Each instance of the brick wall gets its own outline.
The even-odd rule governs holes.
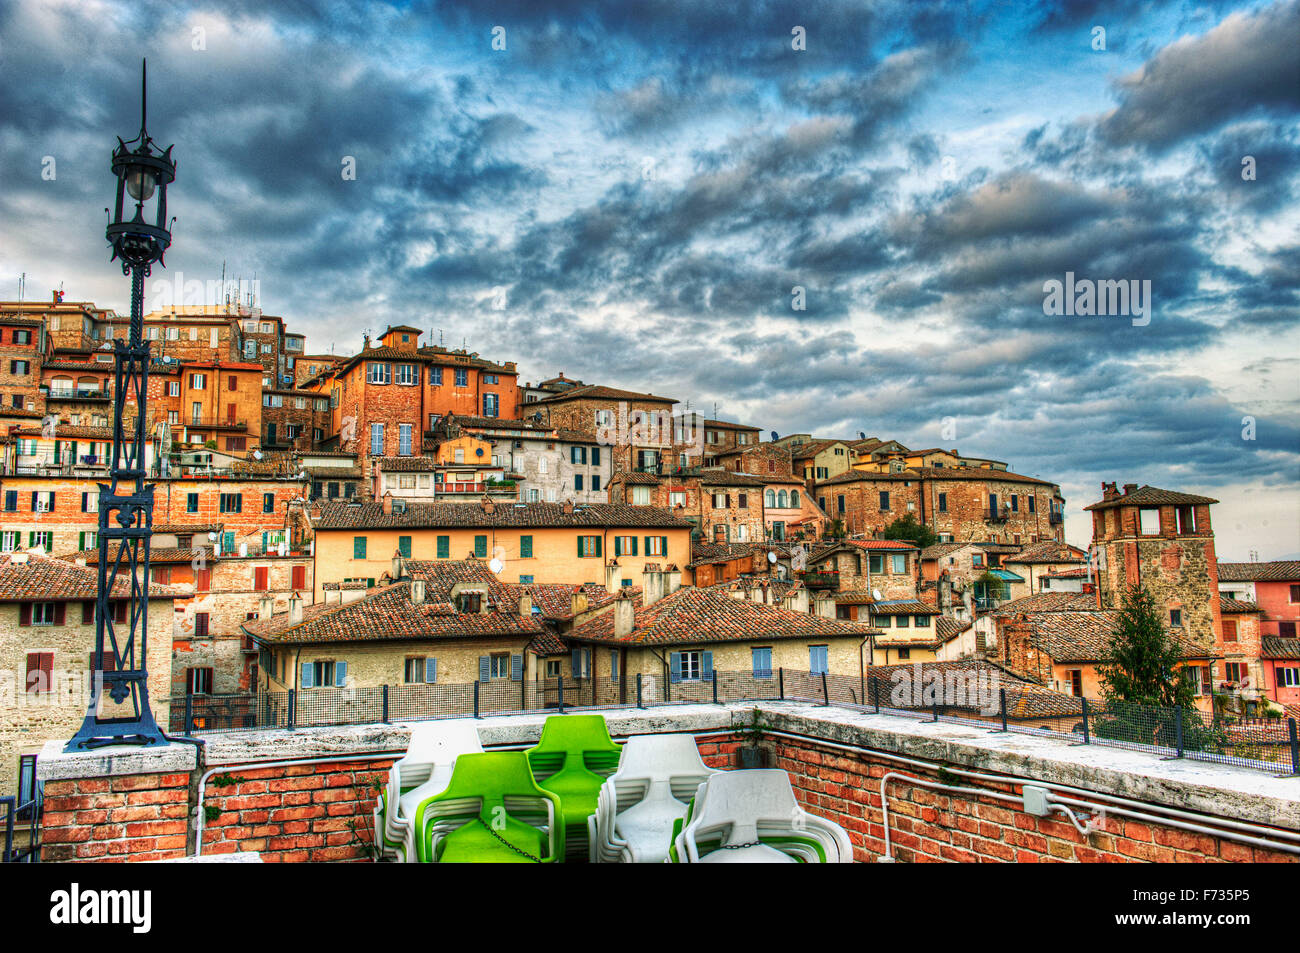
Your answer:
[[[185,854],[190,774],[184,773],[168,774],[144,774],[70,780],[45,781],[41,839],[43,861],[152,861],[179,857]]]
[[[947,793],[893,780],[888,787],[890,833],[894,857],[901,862],[1298,862],[1299,856],[1243,845],[1206,835],[1110,816],[1098,831],[1084,838],[1060,812],[1044,818],[1028,814],[1010,802],[961,793]],[[854,754],[809,742],[780,738],[771,744],[771,766],[790,772],[798,800],[808,810],[844,826],[853,844],[855,861],[872,863],[885,852],[879,784],[883,774],[895,770],[930,781],[938,781],[938,771],[917,771],[866,752]],[[701,750],[715,767],[736,767],[738,746],[728,739],[702,739]],[[948,783],[1019,794],[1018,787],[949,779]]]
[[[367,762],[320,763],[272,768],[234,768],[227,774],[217,774],[208,780],[204,796],[205,826],[203,837],[203,854],[256,851],[268,862],[336,861],[370,860],[373,840],[373,812],[378,793],[371,782],[385,783],[395,756],[383,756]]]

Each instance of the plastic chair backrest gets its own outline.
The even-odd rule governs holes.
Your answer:
[[[686,734],[655,734],[631,736],[624,747],[618,773],[619,779],[639,779],[652,780],[679,775],[702,775],[710,772],[701,757],[693,736]]]
[[[798,805],[787,773],[779,768],[722,772],[710,777],[702,802],[696,805],[691,825],[693,837],[707,830],[728,826],[732,829],[731,840],[746,841],[756,839],[758,822],[768,819],[790,821],[803,814]]]
[[[411,762],[434,763],[448,761],[462,754],[483,752],[482,745],[476,727],[468,720],[457,719],[427,724],[417,724],[412,727],[412,733],[406,756]]]
[[[596,760],[607,765],[612,758],[615,765],[622,749],[611,740],[604,717],[600,715],[565,715],[548,717],[544,724],[539,744],[525,751],[536,775],[551,774],[568,765],[572,767],[585,766],[589,755],[597,755]]]

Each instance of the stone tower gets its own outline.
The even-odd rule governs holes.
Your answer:
[[[1150,592],[1172,632],[1207,646],[1220,639],[1221,623],[1217,568],[1210,508],[1216,499],[1128,483],[1121,494],[1114,483],[1102,484],[1103,500],[1086,507],[1093,517],[1093,543],[1099,558],[1097,595],[1102,608],[1119,608],[1126,588],[1140,584]]]

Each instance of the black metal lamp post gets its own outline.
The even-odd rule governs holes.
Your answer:
[[[116,211],[105,232],[114,254],[132,280],[129,341],[115,340],[114,437],[108,484],[99,484],[95,669],[87,714],[82,726],[64,750],[74,750],[114,744],[154,745],[168,743],[152,714],[148,694],[147,641],[150,541],[152,533],[153,485],[146,486],[145,433],[150,349],[142,334],[144,282],[155,262],[161,263],[171,238],[166,206],[166,190],[176,175],[170,147],[158,151],[145,128],[145,69],[142,64],[142,122],[139,136],[128,142],[120,141],[113,154],[112,170],[117,179]],[[129,581],[129,598],[124,620],[117,623],[110,598],[119,578]],[[135,400],[135,416],[128,433],[125,417],[128,399]],[[117,708],[109,713],[101,712],[104,690]],[[111,651],[112,667],[105,672],[106,653]]]

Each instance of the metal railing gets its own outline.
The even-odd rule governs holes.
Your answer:
[[[37,863],[40,859],[40,819],[42,804],[39,795],[26,802],[19,803],[14,796],[0,797],[0,828],[3,832],[0,842],[0,863]],[[20,830],[19,825],[26,825]]]
[[[1151,707],[1070,696],[1025,683],[920,663],[885,675],[837,675],[784,668],[744,672],[711,671],[694,678],[639,674],[625,677],[516,679],[504,678],[462,683],[417,683],[356,688],[332,687],[241,695],[189,695],[170,699],[170,731],[181,734],[397,722],[588,709],[628,709],[690,704],[726,704],[760,701],[796,701],[889,715],[969,725],[1000,732],[1016,732],[1084,744],[1120,747],[1160,756],[1223,763],[1254,770],[1300,776],[1300,750],[1295,719],[1245,719],[1191,709]]]

